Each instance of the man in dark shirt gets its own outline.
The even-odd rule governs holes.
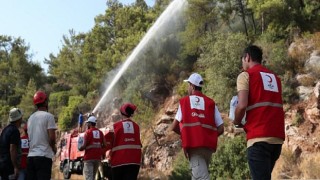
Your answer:
[[[16,108],[14,108],[10,110],[9,117],[9,122],[10,124],[4,128],[0,136],[0,176],[2,180],[12,179],[16,179],[18,177],[19,169],[19,156],[21,156],[21,144],[20,133],[18,129],[21,125],[22,118],[23,114],[20,109]]]

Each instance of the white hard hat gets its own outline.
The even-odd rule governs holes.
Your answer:
[[[91,122],[92,123],[96,123],[97,120],[95,116],[90,116],[86,122],[86,123]]]

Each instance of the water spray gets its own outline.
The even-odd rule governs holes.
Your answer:
[[[188,1],[184,0],[173,0],[169,5],[152,26],[147,32],[140,42],[135,48],[128,58],[126,60],[107,88],[100,100],[93,110],[93,113],[95,113],[106,103],[109,94],[112,89],[128,68],[137,58],[142,51],[155,36],[159,35],[162,28],[165,28],[166,24],[171,21],[172,17],[176,16],[182,12],[186,6]]]

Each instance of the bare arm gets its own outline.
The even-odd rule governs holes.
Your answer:
[[[224,124],[221,124],[221,125],[217,127],[218,136],[219,136],[224,133]]]
[[[238,104],[235,111],[235,118],[233,122],[236,125],[241,125],[241,121],[245,114],[248,103],[248,97],[249,91],[245,90],[242,90],[238,92]]]
[[[170,127],[169,128],[170,131],[174,131],[176,133],[180,135],[180,132],[179,121],[178,121],[175,119],[172,123]]]
[[[18,153],[17,149],[17,145],[13,144],[10,144],[10,153],[11,161],[13,165],[14,169],[14,173],[16,177],[17,177],[19,169],[18,163],[17,160]]]
[[[48,129],[47,132],[48,130],[49,140],[49,144],[51,147],[54,153],[55,155],[57,151],[56,144],[56,137],[55,133],[56,129]]]

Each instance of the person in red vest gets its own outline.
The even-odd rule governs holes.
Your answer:
[[[79,149],[80,151],[85,150],[84,157],[84,164],[83,173],[85,177],[86,180],[94,180],[99,166],[100,161],[101,163],[102,153],[101,148],[104,148],[106,145],[105,139],[103,133],[99,129],[94,126],[96,126],[96,122],[97,120],[95,116],[90,116],[86,122],[88,128],[85,132],[84,137],[84,141],[82,145]]]
[[[29,150],[29,142],[27,130],[27,124],[28,123],[24,122],[21,124],[22,130],[23,128],[23,133],[21,135],[21,149],[22,153],[20,167],[19,175],[18,180],[25,180],[27,176],[27,158]]]
[[[174,121],[169,129],[181,135],[182,144],[185,154],[189,161],[192,172],[192,179],[203,179],[210,180],[208,169],[212,154],[216,151],[218,138],[219,135],[223,134],[224,130],[223,121],[214,100],[208,97],[201,92],[203,84],[203,79],[199,73],[192,73],[188,79],[184,81],[189,83],[188,90],[189,95],[180,99],[178,110]]]
[[[274,166],[281,153],[282,145],[285,139],[284,122],[284,115],[282,99],[282,89],[280,79],[272,72],[263,66],[261,65],[262,61],[262,50],[260,47],[253,45],[249,45],[244,51],[242,58],[242,65],[244,72],[238,75],[237,82],[238,100],[238,104],[235,111],[235,115],[234,124],[237,126],[242,126],[241,121],[245,113],[246,115],[246,122],[244,125],[244,129],[246,133],[247,145],[247,155],[251,176],[255,180],[271,179],[271,174]]]
[[[111,153],[112,179],[117,180],[136,180],[140,169],[142,152],[141,149],[142,146],[140,138],[140,129],[138,124],[134,122],[131,118],[133,115],[137,107],[133,104],[129,103],[124,103],[120,108],[120,112],[122,116],[122,119],[113,125],[114,132]]]

